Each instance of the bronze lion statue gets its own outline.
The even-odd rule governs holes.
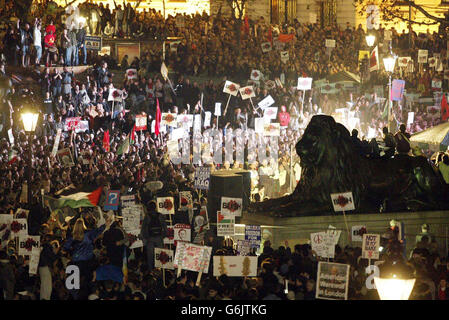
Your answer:
[[[251,204],[249,210],[253,212],[269,213],[276,216],[318,215],[332,213],[333,209],[330,194],[352,191],[355,207],[357,213],[438,210],[449,208],[449,188],[435,171],[425,157],[413,157],[406,155],[397,155],[393,158],[385,159],[370,159],[363,156],[358,152],[352,141],[348,130],[341,123],[336,123],[333,117],[324,115],[317,115],[312,118],[303,135],[296,145],[296,151],[300,158],[302,170],[301,178],[293,193],[281,198]]]

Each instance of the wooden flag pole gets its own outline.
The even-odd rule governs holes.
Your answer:
[[[166,286],[165,273],[165,268],[162,269],[163,275],[163,284],[164,288],[168,287]]]
[[[351,241],[350,233],[349,228],[347,223],[346,214],[345,216],[345,211],[343,211],[343,214],[346,227],[348,235],[348,241]]]

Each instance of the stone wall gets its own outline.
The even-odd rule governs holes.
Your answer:
[[[327,230],[329,224],[342,231],[339,242],[339,246],[343,247],[349,244],[354,247],[357,246],[361,247],[361,242],[350,242],[342,212],[326,216],[283,218],[274,218],[246,213],[238,223],[243,224],[252,224],[265,225],[262,229],[268,229],[272,234],[272,239],[273,247],[277,247],[284,244],[286,239],[291,249],[296,244],[309,243],[311,233]],[[421,232],[421,225],[425,223],[429,224],[431,233],[436,236],[440,254],[447,252],[446,233],[449,226],[449,211],[434,211],[432,212],[398,213],[378,214],[346,214],[348,228],[351,232],[351,226],[362,225],[366,226],[368,233],[376,233],[383,234],[389,226],[389,222],[393,219],[404,223],[405,230],[407,255],[414,248],[416,236]]]

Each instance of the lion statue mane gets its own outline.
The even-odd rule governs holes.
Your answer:
[[[352,192],[356,212],[362,213],[386,211],[392,212],[446,209],[448,207],[449,189],[442,179],[434,170],[425,157],[413,157],[406,155],[397,155],[390,159],[370,159],[362,156],[356,148],[347,129],[342,124],[335,122],[333,117],[325,115],[314,115],[303,135],[296,145],[296,151],[300,158],[302,171],[300,180],[292,194],[284,197],[250,204],[250,212],[268,212],[278,216],[312,215],[327,214],[334,212],[330,194],[335,193]]]

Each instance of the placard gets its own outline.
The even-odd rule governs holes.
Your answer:
[[[326,39],[325,42],[325,47],[328,48],[335,48],[336,46],[336,41],[332,39]]]
[[[182,127],[187,128],[193,127],[194,119],[194,115],[192,114],[181,114],[177,116],[178,124],[178,128],[181,124]]]
[[[215,104],[215,108],[214,115],[217,116],[221,116],[221,104],[220,102],[216,102]]]
[[[157,197],[157,211],[162,214],[173,214],[175,213],[174,208],[174,201],[173,197]]]
[[[11,223],[11,236],[14,237],[20,237],[27,236],[28,234],[28,228],[27,219],[13,219],[13,220]]]
[[[277,117],[278,108],[276,107],[267,107],[264,111],[264,118],[272,120],[275,120]]]
[[[120,190],[109,190],[107,194],[105,203],[104,207],[104,211],[113,210],[118,210],[120,195]]]
[[[81,117],[69,117],[65,119],[64,126],[64,131],[74,130],[79,129],[80,125]]]
[[[167,244],[170,245],[174,244],[174,231],[173,226],[167,226],[167,231],[165,237],[163,239],[163,244]]]
[[[36,275],[38,272],[38,267],[40,258],[41,248],[33,247],[32,248],[30,257],[29,268],[29,274],[32,275]]]
[[[252,70],[250,75],[250,79],[255,81],[259,81],[261,80],[262,72],[261,74],[260,70],[254,70],[256,69]]]
[[[213,273],[214,277],[218,277],[225,274],[229,277],[257,277],[257,256],[213,256]]]
[[[12,133],[12,128],[11,128],[7,130],[8,134],[8,137],[11,145],[13,146],[15,141],[14,138],[13,131]],[[58,130],[60,130],[59,128]]]
[[[349,279],[350,265],[346,264],[334,263],[320,261],[318,265],[317,281],[316,292],[316,299],[337,300],[348,300],[348,295]]]
[[[398,59],[398,63],[399,67],[407,67],[410,61],[412,61],[411,57],[401,57]]]
[[[226,81],[224,87],[223,92],[229,94],[233,96],[237,96],[238,92],[239,94],[240,85],[236,83],[234,83],[230,81]]]
[[[123,207],[131,207],[135,205],[135,194],[131,194],[133,195],[122,195],[120,198],[122,208]]]
[[[272,46],[270,42],[265,42],[261,44],[262,52],[265,53],[272,51]]]
[[[403,80],[394,79],[392,82],[391,99],[393,101],[400,101],[403,99],[403,95],[405,87],[405,81]]]
[[[155,248],[154,250],[155,268],[170,269],[174,269],[173,263],[174,259],[173,254],[174,256],[174,251],[172,250],[159,248]]]
[[[420,50],[422,49],[418,50],[418,63],[427,63],[428,57],[428,50]]]
[[[265,123],[264,126],[264,130],[263,135],[266,136],[280,136],[280,123]]]
[[[275,103],[275,102],[271,95],[269,95],[266,97],[258,103],[258,106],[263,110],[269,107],[273,104]]]
[[[89,35],[90,36],[86,35],[85,40],[85,46],[86,50],[90,50],[99,51],[102,49],[102,37]]]
[[[174,232],[174,236],[175,246],[177,243],[177,241],[191,242],[191,228],[190,224],[182,224],[178,223],[173,226]]]
[[[257,225],[245,225],[245,240],[249,240],[251,244],[253,247],[257,247],[260,245],[261,239],[261,226]]]
[[[58,151],[57,154],[60,160],[60,162],[64,165],[62,166],[66,168],[68,167],[72,167],[76,164],[74,164],[72,156],[71,151],[69,148],[65,148]]]
[[[127,79],[129,80],[138,79],[138,76],[137,69],[127,69],[125,74],[126,74]]]
[[[313,78],[304,78],[300,77],[298,78],[298,82],[297,89],[300,90],[311,90]]]
[[[55,157],[57,153],[59,146],[61,136],[62,132],[62,130],[60,127],[57,131],[56,137],[54,143],[52,151],[52,156]]]
[[[282,62],[285,63],[289,61],[289,52],[287,51],[281,51],[280,53],[280,57]]]
[[[19,247],[18,254],[24,256],[31,256],[32,250],[32,248],[40,248],[40,236],[21,235],[23,236],[19,236]]]
[[[217,211],[217,235],[220,236],[233,236],[235,233],[235,219],[234,215],[230,214],[223,214],[219,211]]]
[[[328,233],[323,231],[323,232],[312,233],[310,234],[311,240],[311,247],[314,252],[319,256],[324,258],[328,258],[329,257],[328,238]]]
[[[6,247],[10,238],[11,232],[11,224],[13,221],[13,215],[9,214],[0,214],[0,249],[2,249]]]
[[[362,258],[369,259],[379,259],[380,236],[379,234],[365,234],[363,235],[362,246]]]
[[[331,194],[331,198],[334,209],[334,211],[338,212],[339,211],[346,211],[355,210],[354,200],[353,199],[352,192],[346,192],[344,193],[339,193]]]
[[[136,131],[140,131],[147,130],[147,116],[145,115],[136,115],[135,120],[135,129]]]
[[[255,90],[254,92],[253,86],[247,86],[239,89],[239,90],[242,100],[244,100],[255,97]]]
[[[208,273],[209,265],[212,249],[212,247],[201,246],[190,243],[184,242],[178,242],[176,250],[173,264],[174,268],[182,267],[181,269],[198,272]]]
[[[128,206],[130,207],[126,207],[122,208],[122,216],[123,220],[122,222],[123,228],[125,231],[129,231],[133,230],[140,229],[141,225],[141,207],[137,206]]]
[[[180,191],[179,194],[179,211],[187,211],[189,207],[190,208],[193,208],[193,200],[192,195],[190,191]]]
[[[252,247],[251,242],[250,240],[239,240],[241,239],[237,240],[237,255],[242,256],[246,256],[250,255]]]
[[[255,118],[255,133],[263,134],[264,132],[264,125],[266,121],[266,119],[264,118]],[[268,121],[270,121],[269,118]]]
[[[165,125],[173,127],[177,127],[177,114],[173,113],[162,113],[161,118],[161,125]]]
[[[241,216],[242,212],[242,198],[241,198],[222,197],[221,200],[221,212],[224,214],[230,214],[234,216]]]
[[[130,249],[140,248],[143,247],[143,242],[141,236],[141,232],[140,228],[138,229],[126,231],[126,229],[125,229],[129,244],[128,244]]]
[[[193,216],[193,221],[194,231],[197,233],[201,233],[205,231],[210,229],[210,227],[208,215],[207,206],[201,206],[200,210],[196,210],[197,214]]]
[[[363,238],[363,234],[367,233],[366,232],[366,226],[362,225],[358,225],[356,226],[352,226],[351,231],[351,240],[357,242],[362,242]]]
[[[210,167],[197,167],[196,169],[195,167],[194,184],[194,188],[202,190],[209,190],[210,174]]]

